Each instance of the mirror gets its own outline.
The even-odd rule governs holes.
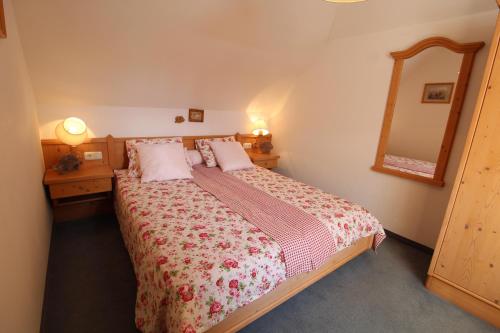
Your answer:
[[[444,186],[444,176],[446,168],[473,63],[476,53],[484,46],[484,42],[461,44],[443,37],[433,37],[424,40],[405,50],[391,53],[395,61],[378,149],[373,170],[439,186]]]

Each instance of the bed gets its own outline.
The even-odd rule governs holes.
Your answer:
[[[387,168],[421,176],[432,179],[434,176],[436,167],[436,163],[427,161],[404,157],[398,156],[396,155],[386,154],[384,158],[384,162],[383,166]]]
[[[282,250],[276,241],[189,179],[144,184],[137,178],[129,177],[126,170],[115,170],[115,208],[126,247],[132,260],[137,280],[136,325],[142,332],[235,332],[356,256],[371,248],[376,248],[385,237],[382,226],[367,210],[346,200],[260,167],[252,169],[229,172],[233,176],[274,197],[284,201],[312,215],[326,225],[336,244],[336,253],[319,269],[287,278]],[[122,150],[113,156],[124,156]],[[121,147],[123,142],[116,144]]]

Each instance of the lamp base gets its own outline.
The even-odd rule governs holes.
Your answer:
[[[60,174],[65,174],[65,173],[78,170],[81,164],[81,161],[77,153],[78,152],[71,151],[71,152],[61,157],[58,163],[54,166],[54,170],[55,170]]]

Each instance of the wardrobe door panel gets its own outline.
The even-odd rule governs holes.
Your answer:
[[[448,226],[441,248],[435,269],[436,274],[490,301],[496,305],[500,305],[500,63],[499,54],[497,53],[493,70],[474,137]]]

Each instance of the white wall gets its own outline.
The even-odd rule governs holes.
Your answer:
[[[271,124],[276,152],[281,155],[281,171],[294,177],[362,204],[378,217],[387,229],[427,246],[434,247],[447,203],[473,110],[487,54],[488,46],[479,53],[475,64],[445,179],[446,185],[442,188],[375,172],[370,169],[375,158],[393,64],[388,52],[404,49],[420,40],[431,36],[442,35],[461,42],[482,41],[489,43],[493,31],[497,10],[485,13],[400,28],[392,30],[333,40],[329,47],[312,67],[299,78],[298,83],[282,110],[273,117]]]
[[[0,188],[0,263],[1,267],[0,282],[0,332],[9,332],[30,333],[39,331],[47,265],[51,225],[42,184],[43,172],[35,102],[18,36],[11,0],[4,1],[8,39],[0,39],[0,131],[3,137],[0,141],[0,148],[2,155],[0,170],[3,176]]]
[[[250,1],[216,0],[207,1],[191,0],[175,1],[149,0],[146,5],[140,1],[130,1],[125,5],[119,0],[100,0],[98,5],[91,1],[29,0],[15,0],[15,7],[27,63],[39,109],[42,138],[53,137],[51,123],[70,115],[80,115],[97,136],[112,135],[205,134],[248,130],[249,122],[243,115],[270,114],[282,107],[296,76],[309,67],[332,38],[418,22],[434,20],[482,11],[496,7],[492,0],[425,0],[414,1],[376,0],[345,6],[324,1],[284,0],[258,0]],[[203,124],[172,125],[173,118],[177,113],[190,107],[207,109],[207,121]],[[227,111],[241,114],[231,116]]]
[[[251,131],[250,119],[245,112],[205,110],[204,123],[188,122],[188,109],[149,108],[98,106],[68,106],[39,104],[39,112],[40,135],[43,139],[55,138],[55,127],[59,121],[70,116],[76,116],[82,118],[87,124],[90,137],[104,137],[109,134],[117,137],[138,136],[198,135],[247,133]],[[174,123],[175,116],[184,116],[186,122],[178,124]]]

